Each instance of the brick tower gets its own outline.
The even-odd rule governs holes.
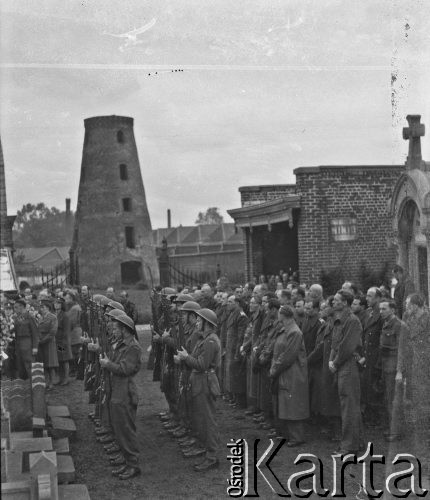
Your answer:
[[[102,288],[112,285],[135,285],[142,282],[148,285],[158,284],[159,274],[155,251],[152,240],[151,225],[133,130],[133,118],[113,115],[93,117],[84,120],[85,132],[78,198],[72,247],[70,251],[71,263],[77,282],[97,288]]]
[[[6,187],[5,180],[5,173],[1,139],[0,140],[0,248],[4,249],[8,249],[13,252],[14,248],[12,236],[12,228],[16,216],[8,216],[7,213]]]

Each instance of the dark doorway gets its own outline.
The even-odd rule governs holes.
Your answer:
[[[255,265],[254,274],[277,275],[281,269],[287,272],[298,270],[298,246],[297,223],[291,229],[288,222],[272,223],[270,232],[267,226],[260,226],[253,229],[253,251],[255,258]]]
[[[427,298],[428,296],[428,267],[427,252],[427,248],[423,246],[418,246],[418,265],[419,281],[419,285],[420,291],[423,296]]]
[[[137,261],[129,261],[121,263],[121,280],[122,284],[127,285],[132,285],[137,283],[142,280],[142,266],[141,262]]]

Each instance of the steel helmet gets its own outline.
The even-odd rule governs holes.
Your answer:
[[[135,325],[133,320],[128,316],[125,314],[121,314],[123,315],[118,315],[117,317],[113,317],[113,320],[118,322],[122,324],[128,328],[133,334],[135,330]]]
[[[180,309],[180,311],[191,312],[195,312],[201,309],[201,306],[196,302],[192,301],[188,301],[184,303]]]
[[[173,295],[177,293],[175,289],[169,287],[165,287],[161,290],[161,294],[166,295],[168,296]]]
[[[180,303],[185,303],[193,300],[192,296],[188,294],[179,294],[173,301],[173,302]]]
[[[100,294],[96,294],[92,296],[92,299],[94,302],[101,303],[101,301],[104,296]]]
[[[217,316],[215,312],[210,309],[206,308],[204,308],[199,310],[195,311],[197,315],[198,315],[208,322],[214,326],[217,326]]]
[[[124,311],[124,308],[122,304],[116,301],[112,301],[112,300],[108,302],[107,307],[109,307],[113,309],[117,309],[123,311]]]
[[[105,313],[106,316],[108,316],[112,318],[117,318],[117,317],[126,315],[126,313],[125,312],[120,310],[121,309],[113,309]]]

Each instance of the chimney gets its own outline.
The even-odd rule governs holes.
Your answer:
[[[65,226],[67,237],[68,239],[72,237],[72,217],[70,207],[71,203],[71,199],[70,198],[66,198],[66,205],[65,222]]]
[[[171,229],[171,210],[169,209],[167,209],[167,228]]]

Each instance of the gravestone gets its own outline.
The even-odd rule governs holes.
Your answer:
[[[55,417],[70,417],[70,412],[67,406],[58,406],[48,405],[47,408],[47,413],[50,418]]]
[[[68,438],[71,440],[75,439],[76,435],[76,426],[73,420],[69,418],[59,417],[53,417],[51,420],[52,429],[51,427],[51,434],[54,439],[64,438]]]
[[[11,431],[17,431],[31,429],[32,408],[31,397],[31,385],[29,380],[13,379],[15,380],[2,380],[1,386],[3,403],[5,410],[9,415]],[[3,418],[2,420],[2,430],[3,428]]]
[[[34,453],[30,455],[30,475],[33,486],[42,487],[42,494],[47,495],[48,483],[49,485],[50,496],[46,498],[53,500],[58,500],[57,464],[57,460],[56,453],[52,451],[47,452],[43,451],[38,453]],[[40,475],[46,476],[39,480]],[[49,476],[49,484],[46,477]]]

